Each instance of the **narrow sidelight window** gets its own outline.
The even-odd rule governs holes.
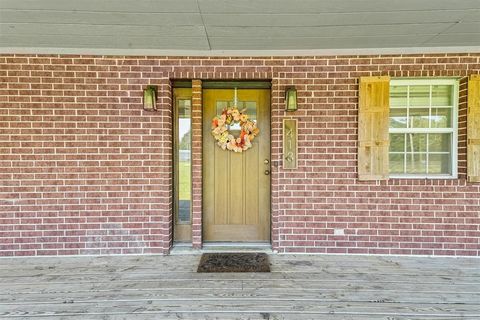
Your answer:
[[[183,88],[174,88],[175,106],[175,142],[174,140],[175,150],[174,164],[175,170],[175,215],[174,238],[177,241],[191,241],[191,213],[192,209],[191,182],[191,135],[192,131],[191,124],[191,110],[192,106],[191,97],[191,89]]]

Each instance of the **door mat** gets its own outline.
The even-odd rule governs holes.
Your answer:
[[[270,265],[268,255],[264,253],[203,253],[197,271],[201,273],[242,272],[270,272]]]

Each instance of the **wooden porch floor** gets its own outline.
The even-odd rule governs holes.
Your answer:
[[[37,258],[0,258],[0,319],[7,319],[163,319],[321,319],[384,320],[423,319],[480,319],[480,259],[471,258],[450,258],[300,255],[271,255],[272,274],[199,274],[195,272],[200,255],[172,255],[168,256],[132,256]]]

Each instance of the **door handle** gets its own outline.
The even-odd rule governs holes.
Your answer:
[[[264,164],[269,164],[269,160],[267,159],[265,159],[264,162]]]
[[[265,175],[269,175],[270,173],[270,171],[269,170],[265,170],[264,173]]]

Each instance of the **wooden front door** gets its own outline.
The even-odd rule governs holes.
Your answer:
[[[213,118],[221,113],[223,109],[234,105],[234,89],[204,89],[203,94],[204,119],[203,124],[203,178],[204,186],[203,203],[204,221],[203,228],[205,241],[269,241],[270,235],[270,91],[263,89],[237,89],[237,106],[239,110],[245,109],[250,119],[255,120],[260,131],[258,135],[252,142],[253,147],[240,153],[224,150],[218,146],[211,132],[211,123]],[[240,131],[234,125],[230,130],[237,137]]]

